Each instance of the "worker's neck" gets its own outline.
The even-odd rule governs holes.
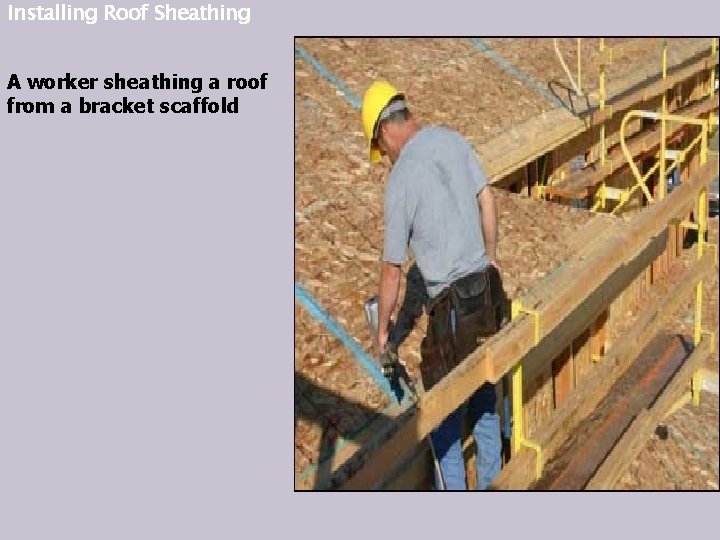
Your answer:
[[[401,137],[400,152],[411,138],[419,131],[420,127],[418,123],[414,120],[410,119],[403,125],[403,129],[401,133]]]

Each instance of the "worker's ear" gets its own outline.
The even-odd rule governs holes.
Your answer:
[[[380,126],[384,137],[386,138],[386,142],[390,138],[392,138],[397,131],[398,125],[396,122],[388,121],[384,121]]]

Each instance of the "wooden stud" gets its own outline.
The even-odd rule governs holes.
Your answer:
[[[554,408],[561,406],[566,400],[573,388],[573,361],[572,348],[568,347],[552,362],[553,384]]]

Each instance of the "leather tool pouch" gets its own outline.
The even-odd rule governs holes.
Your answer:
[[[486,270],[469,275],[456,281],[428,304],[428,329],[421,345],[421,372],[425,389],[428,390],[478,347],[482,339],[489,337],[497,332],[509,318],[509,302],[505,293],[499,271],[493,266],[489,266]],[[453,334],[451,312],[454,308],[455,314],[455,331]]]
[[[454,282],[450,288],[450,295],[456,314],[456,330],[455,334],[458,354],[461,359],[467,356],[478,346],[481,339],[490,336],[496,332],[498,327],[490,280],[489,271],[484,271],[471,274]]]
[[[428,321],[426,334],[421,343],[421,361],[420,369],[424,388],[427,392],[457,364],[451,324],[451,303],[446,290],[428,304]]]

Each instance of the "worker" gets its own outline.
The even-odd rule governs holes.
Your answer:
[[[425,308],[428,315],[427,329],[421,345],[421,378],[426,391],[431,388],[475,349],[481,341],[498,330],[507,305],[497,261],[497,213],[496,204],[481,164],[471,145],[457,132],[442,126],[421,126],[413,116],[404,95],[385,80],[371,83],[364,95],[361,114],[371,162],[379,163],[386,155],[391,165],[385,188],[384,211],[384,242],[380,273],[378,327],[375,345],[380,356],[388,345],[388,331],[397,302],[402,268],[410,250],[426,285],[428,297]],[[461,439],[465,411],[477,446],[476,488],[486,490],[500,469],[502,449],[499,416],[496,411],[495,385],[486,382],[469,398],[468,402],[449,415],[430,435],[440,466],[443,479],[436,478],[436,487],[442,481],[447,490],[464,490],[467,486]]]

